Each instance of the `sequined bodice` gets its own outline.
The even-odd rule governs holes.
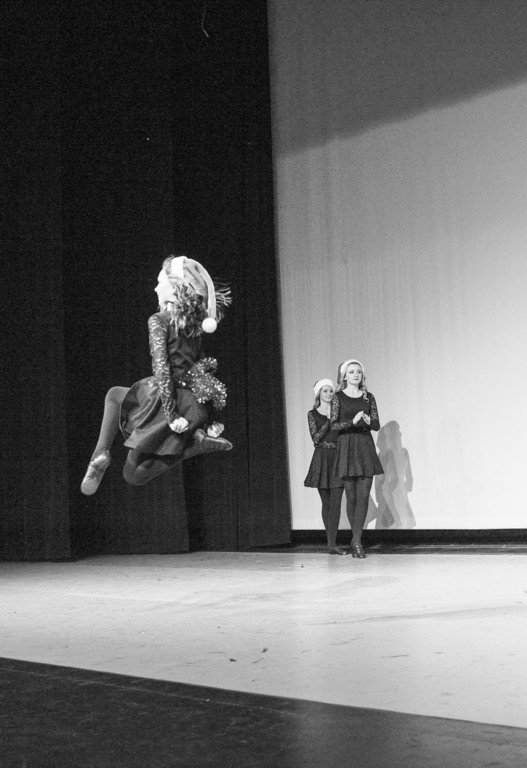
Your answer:
[[[176,382],[184,380],[190,369],[200,357],[202,342],[201,336],[193,337],[187,337],[181,333],[177,334],[168,314],[163,311],[150,317],[148,321],[150,350],[152,357],[152,367],[154,380],[159,389],[167,421],[171,422],[178,416],[175,395]]]

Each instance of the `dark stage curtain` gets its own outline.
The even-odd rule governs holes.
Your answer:
[[[181,42],[181,66],[185,69],[187,83],[176,111],[174,157],[176,239],[181,246],[201,255],[212,274],[228,280],[233,289],[233,308],[210,342],[220,362],[219,376],[227,383],[230,395],[226,415],[226,434],[236,445],[230,457],[212,456],[197,467],[189,463],[184,467],[190,529],[199,546],[225,548],[259,546],[289,541],[290,512],[274,236],[272,158],[266,4],[261,2],[207,4],[208,14],[202,23],[209,36],[205,36],[200,26],[187,24],[187,34]],[[207,475],[215,480],[205,484]],[[195,13],[203,5],[195,3]]]
[[[74,8],[64,5],[14,7],[10,14],[10,90],[5,197],[10,209],[4,247],[6,352],[2,355],[5,400],[2,457],[4,500],[0,557],[7,559],[56,559],[108,553],[185,552],[191,546],[210,549],[232,549],[289,542],[290,520],[274,249],[266,11],[265,2],[104,3],[100,0]],[[225,433],[236,446],[229,454],[199,458],[140,489],[127,486],[120,475],[125,450],[116,445],[106,478],[95,497],[82,497],[78,487],[97,437],[105,392],[112,385],[128,385],[151,372],[146,322],[157,306],[153,291],[162,258],[178,247],[202,261],[213,275],[232,283],[234,304],[228,316],[208,342],[206,351],[219,357],[219,375],[229,388]]]
[[[71,555],[68,495],[68,461],[66,440],[64,335],[62,303],[61,230],[62,197],[60,159],[59,27],[52,8],[45,24],[41,23],[37,7],[29,4],[10,14],[8,5],[4,10],[9,23],[3,27],[4,55],[2,186],[2,242],[1,265],[2,307],[2,337],[1,476],[0,557],[7,559],[48,559],[67,558]],[[45,27],[45,45],[41,34]]]
[[[201,221],[195,231],[210,231],[216,224],[219,253],[210,253],[207,263],[217,263],[222,275],[227,274],[233,290],[233,309],[211,341],[212,350],[221,364],[220,376],[228,386],[229,400],[226,412],[226,434],[235,443],[235,450],[227,456],[211,456],[205,461],[188,462],[184,467],[188,512],[193,536],[198,535],[197,544],[209,548],[223,548],[261,546],[288,541],[290,527],[285,422],[278,315],[275,299],[277,292],[272,221],[272,183],[267,146],[248,142],[228,151],[214,146],[206,163],[195,166],[196,153],[188,147],[186,165],[194,170],[181,181],[209,191],[207,200],[202,191]],[[198,253],[208,249],[204,241],[195,245]],[[213,210],[219,211],[216,221],[206,222]],[[216,185],[210,183],[211,173],[222,181]],[[231,516],[224,515],[224,509],[231,509]],[[204,482],[208,476],[215,482]]]
[[[188,547],[186,516],[180,469],[144,487],[129,488],[120,476],[125,454],[116,438],[112,465],[98,493],[89,499],[81,495],[78,487],[98,435],[105,393],[112,385],[128,386],[151,372],[146,325],[148,316],[156,310],[155,283],[162,256],[170,250],[173,238],[172,159],[172,62],[174,33],[173,12],[161,5],[150,13],[147,4],[126,3],[117,10],[112,3],[94,2],[64,20],[64,60],[69,63],[62,80],[64,109],[63,120],[63,223],[65,342],[68,383],[67,410],[73,550],[76,554],[185,551]]]

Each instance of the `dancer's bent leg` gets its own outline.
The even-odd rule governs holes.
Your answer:
[[[166,455],[146,454],[137,449],[131,449],[128,453],[123,470],[123,477],[128,484],[135,485],[143,485],[149,482],[155,478],[165,473],[181,462],[182,457],[175,455]]]
[[[128,453],[123,470],[123,477],[128,484],[135,485],[143,485],[172,469],[183,460],[207,452],[222,450],[229,450],[233,447],[229,442],[221,438],[208,438],[200,428],[194,434],[191,442],[184,450],[182,454],[174,455],[168,455],[146,454],[137,449],[131,449]],[[200,432],[203,436],[203,440],[199,440]]]
[[[129,388],[116,386],[111,388],[106,394],[102,421],[98,440],[81,485],[81,492],[85,495],[91,495],[95,493],[111,460],[110,449],[119,428],[120,407]]]
[[[219,437],[215,438],[208,436],[202,428],[198,428],[193,434],[185,447],[181,459],[185,460],[201,454],[219,451],[228,451],[232,449],[233,445],[226,439]]]
[[[208,413],[204,404],[199,403],[191,390],[179,388],[177,392],[178,409],[179,415],[184,417],[188,422],[188,428],[181,436],[188,435],[188,440],[183,453],[182,459],[187,459],[199,454],[217,451],[227,451],[232,449],[232,444],[227,440],[221,437],[215,438],[208,436],[204,430],[204,427],[208,419]]]
[[[121,405],[130,388],[125,387],[115,386],[110,389],[105,396],[104,411],[98,440],[91,458],[93,458],[103,451],[111,448],[114,438],[119,430],[120,422],[119,423]]]

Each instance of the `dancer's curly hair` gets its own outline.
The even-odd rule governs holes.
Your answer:
[[[215,291],[216,305],[216,321],[220,322],[225,315],[226,310],[232,303],[232,296],[230,287],[227,283],[218,281],[213,279]],[[175,253],[165,258],[162,265],[163,270],[167,273],[172,287],[182,282],[177,278],[170,276],[170,268],[173,259],[183,256],[185,254]],[[193,291],[193,286],[188,283],[188,287]],[[203,302],[205,306],[205,298]]]
[[[203,320],[207,317],[207,313],[203,297],[197,293],[191,285],[171,279],[173,291],[173,301],[168,305],[167,310],[171,318],[171,324],[175,327],[177,334],[182,333],[188,337],[194,337],[203,334],[202,324]]]

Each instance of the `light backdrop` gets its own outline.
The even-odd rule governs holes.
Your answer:
[[[437,529],[526,528],[527,512],[523,481],[527,472],[526,332],[527,328],[527,59],[523,35],[527,27],[527,4],[516,2],[417,2],[269,0],[278,250],[289,457],[294,530],[321,528],[319,494],[302,486],[312,453],[306,415],[313,402],[312,383],[321,376],[335,378],[338,362],[354,356],[365,364],[368,386],[377,398],[382,425],[376,441],[386,472],[374,485],[368,527]]]

